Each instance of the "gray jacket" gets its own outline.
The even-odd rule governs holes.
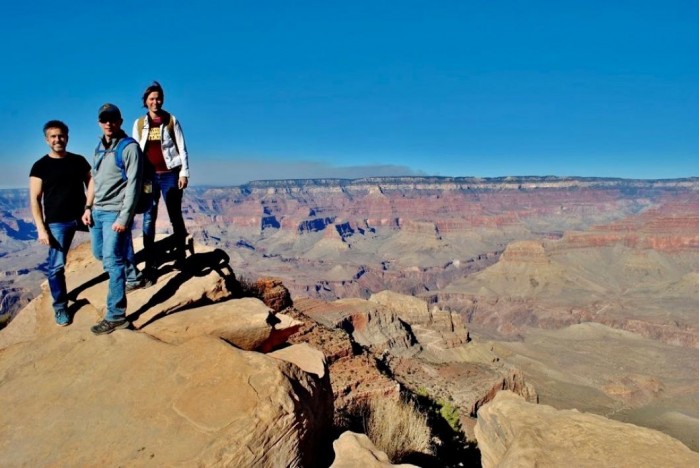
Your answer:
[[[127,136],[123,131],[113,139],[106,148],[102,137],[95,153],[92,170],[92,176],[94,180],[95,197],[93,205],[96,210],[119,212],[116,223],[129,227],[133,220],[136,203],[142,187],[143,161],[144,157],[137,142],[127,144],[122,151],[122,159],[126,174],[126,180],[122,178],[122,173],[115,160],[115,150],[119,141]],[[104,153],[99,152],[108,150]]]

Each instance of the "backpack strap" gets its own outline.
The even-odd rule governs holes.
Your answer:
[[[115,149],[115,163],[120,170],[123,180],[127,180],[125,168],[123,161],[122,153],[125,146],[131,143],[137,143],[135,139],[127,136],[119,141]]]
[[[102,142],[98,142],[94,152],[93,169],[96,172],[99,168],[107,152],[111,151],[106,149],[101,149]]]
[[[137,119],[136,128],[137,126],[137,132],[139,140],[141,140],[142,136],[143,129],[145,125],[145,120],[146,116],[141,116],[141,117]]]

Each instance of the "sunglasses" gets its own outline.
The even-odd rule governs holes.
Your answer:
[[[104,124],[107,123],[116,123],[120,121],[120,118],[115,116],[108,116],[110,117],[104,116],[106,117],[101,117],[99,118],[99,122]]]

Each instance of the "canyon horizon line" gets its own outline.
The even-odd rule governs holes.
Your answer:
[[[269,185],[311,182],[322,185],[360,185],[364,183],[395,183],[420,182],[465,184],[479,188],[492,184],[505,184],[513,189],[512,184],[523,183],[570,183],[582,186],[596,186],[600,184],[629,183],[635,183],[646,187],[650,184],[659,185],[671,184],[675,186],[679,183],[697,184],[700,179],[696,176],[653,178],[618,177],[608,176],[589,176],[529,175],[477,176],[466,175],[460,176],[425,175],[394,175],[392,176],[337,177],[303,177],[252,179],[244,183],[216,184],[191,182],[189,187],[202,189],[217,188],[257,187]],[[25,189],[25,185],[17,185],[13,186],[0,187],[0,190],[18,190]],[[526,187],[530,188],[542,188],[540,187]]]
[[[668,178],[638,178],[595,176],[568,176],[546,175],[509,175],[488,177],[476,176],[404,175],[397,175],[393,176],[371,176],[354,178],[334,177],[273,178],[265,179],[256,179],[240,184],[193,184],[192,187],[211,188],[224,187],[229,188],[286,183],[296,183],[311,182],[321,185],[341,184],[346,185],[360,185],[364,183],[402,183],[413,182],[448,183],[474,185],[478,188],[483,185],[504,184],[511,188],[514,184],[531,183],[570,183],[585,186],[596,186],[602,183],[637,183],[643,185],[669,183],[673,185],[680,183],[698,183],[699,177],[695,176]]]

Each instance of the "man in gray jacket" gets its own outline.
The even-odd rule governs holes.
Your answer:
[[[128,246],[131,241],[130,230],[138,197],[141,190],[143,163],[143,155],[137,142],[129,138],[121,128],[123,120],[119,109],[114,104],[104,104],[98,111],[99,125],[103,133],[95,153],[92,171],[92,184],[88,187],[87,202],[82,221],[91,226],[92,251],[95,257],[103,262],[103,267],[109,276],[109,284],[106,313],[103,320],[90,329],[95,334],[107,334],[117,329],[128,328],[130,324],[126,319],[126,259]],[[121,158],[121,166],[117,161]]]

